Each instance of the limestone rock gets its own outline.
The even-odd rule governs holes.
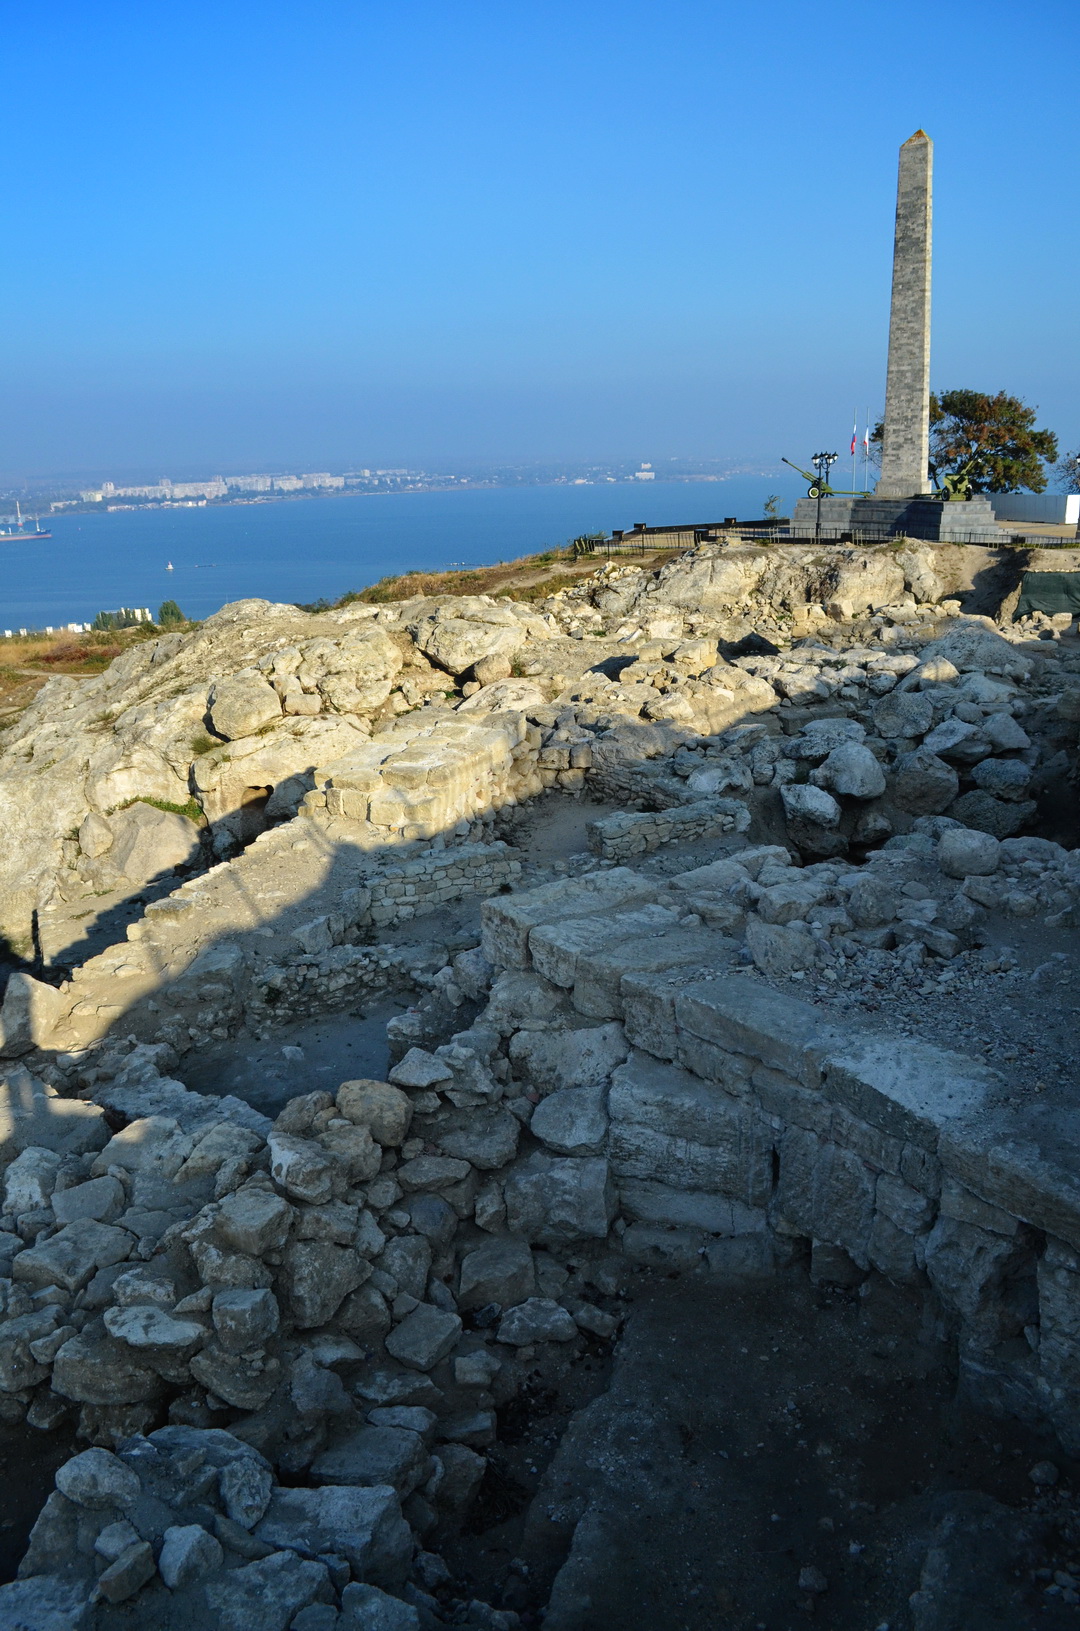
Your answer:
[[[627,1058],[630,1050],[622,1025],[614,1022],[604,1025],[561,1032],[520,1030],[511,1038],[509,1052],[511,1060],[542,1093],[562,1088],[585,1087],[603,1083],[615,1068]]]
[[[881,699],[873,708],[873,721],[879,735],[886,738],[912,738],[924,736],[931,728],[933,721],[933,704],[931,698],[923,693],[893,691]]]
[[[498,1327],[497,1338],[500,1342],[521,1347],[537,1342],[552,1341],[564,1342],[577,1338],[577,1327],[571,1315],[558,1303],[550,1299],[534,1297],[511,1309],[503,1317]]]
[[[220,1292],[215,1295],[212,1304],[212,1320],[219,1341],[226,1351],[239,1353],[249,1349],[262,1347],[268,1339],[276,1333],[279,1325],[279,1311],[277,1301],[267,1288],[240,1288]]]
[[[599,1157],[573,1158],[554,1158],[539,1153],[516,1165],[504,1183],[508,1229],[530,1241],[549,1244],[606,1236],[615,1210],[615,1193],[607,1160]]]
[[[951,828],[942,834],[938,841],[936,858],[939,867],[948,877],[987,876],[997,871],[1000,862],[1000,845],[998,840],[989,833],[963,828]]]
[[[281,718],[281,703],[276,691],[256,669],[248,669],[215,684],[210,693],[209,708],[213,731],[226,740],[248,737]]]
[[[533,1296],[536,1288],[533,1256],[527,1242],[513,1236],[494,1238],[466,1255],[461,1264],[458,1306],[467,1310],[497,1302],[501,1307],[511,1307]]]
[[[224,1243],[240,1252],[257,1257],[268,1251],[280,1249],[287,1239],[293,1211],[283,1198],[262,1188],[244,1187],[226,1198],[219,1209],[214,1230]]]
[[[158,1569],[165,1584],[171,1590],[181,1590],[220,1567],[225,1557],[220,1543],[199,1524],[182,1526],[171,1526],[165,1530],[158,1560]]]
[[[413,1114],[412,1103],[408,1095],[399,1088],[385,1082],[362,1079],[344,1083],[337,1091],[336,1102],[340,1114],[359,1126],[367,1127],[378,1144],[387,1148],[398,1148],[407,1137]]]
[[[402,1500],[425,1479],[429,1458],[422,1436],[401,1426],[372,1426],[362,1428],[316,1458],[311,1467],[311,1478],[314,1485],[392,1486]]]
[[[931,815],[943,813],[954,801],[959,790],[959,780],[955,770],[926,748],[920,748],[900,756],[897,762],[892,794],[897,804],[903,809],[914,815]]]
[[[550,1149],[561,1155],[592,1155],[601,1153],[608,1125],[605,1104],[606,1093],[602,1083],[586,1087],[557,1090],[542,1100],[534,1112],[530,1122],[530,1132]]]
[[[281,1274],[281,1281],[290,1315],[301,1328],[316,1327],[331,1319],[346,1296],[362,1284],[370,1275],[370,1266],[352,1250],[321,1241],[298,1240],[290,1243],[285,1253]]]
[[[386,1340],[387,1351],[395,1358],[412,1369],[428,1371],[449,1354],[456,1343],[463,1327],[459,1316],[422,1302],[394,1330]]]
[[[275,1488],[267,1513],[255,1530],[256,1538],[270,1545],[294,1548],[310,1555],[335,1553],[346,1558],[355,1575],[393,1590],[402,1584],[412,1555],[413,1539],[394,1490],[388,1486],[368,1488],[328,1484],[320,1488]],[[236,1631],[250,1631],[250,1624],[266,1624],[255,1602],[253,1619]]]
[[[261,1631],[286,1631],[301,1609],[318,1598],[326,1599],[330,1592],[328,1571],[324,1564],[297,1556],[291,1551],[276,1551],[271,1555],[223,1573],[208,1582],[205,1589],[215,1631],[250,1631],[254,1625]],[[345,1554],[343,1548],[328,1541],[325,1545],[303,1547],[304,1552],[323,1551]]]
[[[195,859],[199,851],[200,838],[199,827],[184,814],[159,809],[140,801],[110,819],[113,841],[109,853],[110,863],[122,877],[132,884],[141,885]]]
[[[977,787],[997,798],[1018,802],[1024,798],[1032,778],[1033,767],[1019,759],[1007,759],[987,758],[975,766],[971,774]]]
[[[1035,801],[1000,800],[981,788],[961,795],[948,809],[948,814],[968,827],[983,831],[1003,840],[1015,834],[1035,816],[1037,809]]]
[[[815,782],[837,795],[865,799],[878,798],[885,790],[885,775],[878,761],[870,750],[855,742],[847,742],[834,748],[813,775]]]
[[[47,1046],[50,1034],[61,1012],[61,1001],[56,989],[20,970],[10,974],[0,1009],[0,1057],[11,1058],[30,1052],[33,1048]]]
[[[354,1581],[342,1592],[342,1608],[341,1631],[420,1631],[421,1622],[417,1608],[383,1592],[378,1587]]]
[[[124,1509],[137,1500],[141,1493],[141,1483],[135,1472],[115,1455],[105,1449],[92,1448],[73,1457],[60,1468],[56,1475],[56,1488],[69,1500],[79,1506],[93,1510]]]

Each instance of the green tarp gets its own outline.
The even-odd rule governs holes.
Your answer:
[[[1063,613],[1080,614],[1080,572],[1029,572],[1024,575],[1020,598],[1014,615],[1017,619],[1037,612],[1048,614]]]

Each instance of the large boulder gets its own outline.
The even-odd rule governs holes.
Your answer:
[[[417,643],[430,659],[451,674],[459,676],[472,669],[479,660],[494,655],[512,658],[525,642],[527,633],[512,613],[493,607],[485,618],[465,618],[438,614],[421,625],[417,632]]]
[[[886,782],[883,770],[872,752],[860,743],[849,740],[833,748],[824,761],[812,774],[814,782],[839,796],[853,797],[862,800],[879,797],[885,790]]]
[[[199,854],[200,830],[193,820],[177,812],[162,810],[140,800],[109,820],[114,839],[109,852],[110,863],[122,877],[132,884],[141,885],[175,868],[192,862]]]
[[[246,669],[229,678],[215,683],[211,690],[209,700],[210,719],[215,733],[226,740],[247,737],[281,718],[282,710],[280,698],[271,684],[255,669]]]

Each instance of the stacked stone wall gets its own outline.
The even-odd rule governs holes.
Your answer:
[[[1080,1125],[1071,1114],[1011,1107],[1001,1076],[975,1060],[923,1042],[830,1025],[819,1010],[739,971],[702,979],[662,909],[629,889],[634,873],[607,873],[596,901],[561,907],[553,887],[485,905],[485,953],[513,979],[542,980],[555,997],[561,986],[577,1013],[616,1021],[625,1037],[627,1058],[610,1073],[603,1138],[592,1128],[588,1159],[605,1158],[618,1198],[623,1250],[639,1261],[739,1276],[768,1273],[795,1252],[808,1249],[821,1276],[854,1284],[871,1271],[932,1293],[957,1344],[962,1386],[973,1401],[993,1410],[1050,1423],[1072,1454],[1080,1445],[1080,1213]],[[633,973],[633,951],[618,948],[629,939],[632,917],[657,948],[670,936],[671,968]],[[510,1058],[539,1056],[527,1029],[509,1043]]]

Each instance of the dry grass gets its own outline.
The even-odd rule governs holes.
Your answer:
[[[101,631],[78,635],[63,633],[54,635],[32,634],[0,640],[0,730],[10,727],[29,704],[45,681],[54,675],[90,676],[101,672],[129,646],[155,637],[161,631],[146,624],[129,629]]]
[[[304,608],[312,612],[324,611],[353,603],[381,604],[423,596],[511,595],[515,599],[526,601],[541,599],[558,589],[568,587],[594,574],[607,560],[603,554],[575,558],[568,550],[554,550],[487,567],[445,572],[412,572],[385,578],[363,590],[347,594],[335,603],[320,601]],[[641,555],[623,555],[611,557],[619,563],[654,569],[679,551],[667,549]]]

